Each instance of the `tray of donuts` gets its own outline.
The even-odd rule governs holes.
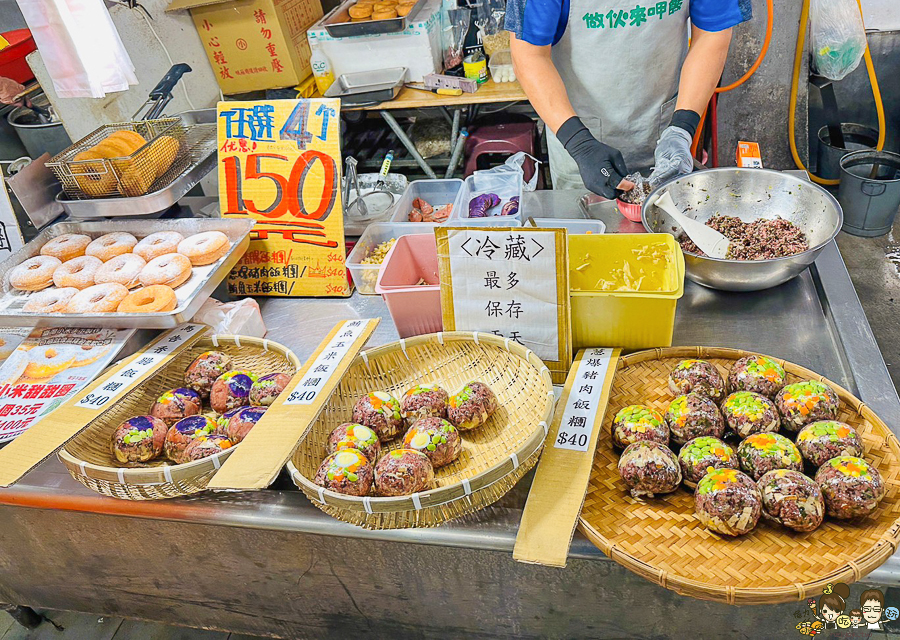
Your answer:
[[[236,219],[179,219],[146,221],[135,220],[63,222],[48,228],[0,264],[0,324],[11,326],[33,326],[37,323],[97,327],[166,329],[189,320],[242,256],[249,244],[249,233],[255,221]]]
[[[78,482],[103,495],[130,500],[162,499],[189,495],[205,490],[212,477],[287,385],[300,366],[300,361],[289,349],[273,341],[244,336],[217,335],[203,338],[138,384],[92,420],[58,452],[59,459]]]
[[[407,26],[408,21],[414,17],[426,0],[349,0],[336,8],[322,23],[327,32],[334,38],[402,32]]]

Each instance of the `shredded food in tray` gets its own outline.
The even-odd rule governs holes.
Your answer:
[[[396,241],[395,237],[379,244],[371,250],[361,262],[361,264],[372,265],[378,265],[382,264],[388,252]]]
[[[808,240],[802,230],[791,222],[779,217],[772,219],[758,219],[748,223],[738,217],[715,215],[707,221],[706,225],[720,232],[732,241],[727,258],[737,260],[759,260],[790,256],[809,250]],[[682,249],[686,252],[705,257],[705,254],[683,233],[678,239]]]

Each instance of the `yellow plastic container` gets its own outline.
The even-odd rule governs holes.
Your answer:
[[[570,290],[573,342],[575,349],[601,346],[637,349],[671,346],[677,301],[683,296],[685,270],[683,253],[675,238],[668,234],[606,234],[602,235],[572,235],[568,236],[569,248]],[[611,278],[614,272],[622,270],[627,261],[632,278],[641,279],[641,291],[608,291],[598,288],[599,281]],[[637,258],[636,252],[655,246],[665,259]]]

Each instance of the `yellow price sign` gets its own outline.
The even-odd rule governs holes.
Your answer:
[[[345,265],[346,252],[343,229],[343,211],[340,192],[339,99],[302,99],[243,102],[220,102],[218,106],[219,201],[223,217],[249,217],[256,220],[249,249],[229,275],[229,292],[236,295],[299,296],[348,296],[351,291]]]

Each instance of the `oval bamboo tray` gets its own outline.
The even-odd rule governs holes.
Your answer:
[[[289,349],[273,341],[243,336],[220,335],[201,339],[167,365],[136,386],[99,415],[59,451],[58,456],[75,480],[103,495],[130,500],[146,500],[179,497],[203,491],[211,478],[231,453],[233,448],[200,460],[177,465],[164,460],[153,461],[142,467],[121,467],[110,453],[110,440],[115,428],[128,418],[147,413],[156,398],[168,389],[183,386],[185,368],[202,352],[214,349],[230,355],[236,367],[250,370],[260,375],[282,371],[292,375],[300,368],[300,361]]]
[[[827,518],[821,527],[811,533],[796,533],[761,520],[756,529],[740,538],[730,538],[709,532],[695,517],[693,494],[682,486],[676,492],[648,500],[631,499],[617,471],[618,454],[612,449],[610,426],[618,410],[630,404],[647,404],[664,412],[673,397],[667,388],[667,376],[675,364],[683,358],[701,358],[712,362],[725,377],[733,361],[754,353],[724,348],[685,347],[648,350],[620,359],[593,465],[593,471],[578,528],[610,558],[643,577],[683,595],[732,604],[762,604],[794,601],[820,594],[827,583],[857,581],[893,555],[900,539],[900,444],[885,424],[863,403],[846,390],[806,368],[774,358],[785,367],[789,383],[811,378],[831,385],[841,399],[839,419],[852,425],[860,434],[865,446],[865,458],[875,464],[886,483],[886,494],[877,511],[868,518],[848,523]]]
[[[435,526],[486,507],[499,499],[537,462],[552,413],[554,401],[549,370],[534,353],[515,342],[489,334],[461,332],[448,332],[415,337],[372,349],[358,356],[314,424],[304,436],[287,466],[293,480],[317,507],[336,518],[370,529],[386,529]],[[353,497],[323,489],[311,481],[325,456],[325,444],[331,431],[340,424],[350,421],[353,407],[359,397],[371,391],[382,390],[398,396],[417,383],[439,383],[452,395],[470,380],[487,383],[498,397],[500,407],[483,427],[462,433],[463,447],[459,460],[435,471],[435,488],[409,496],[395,497]],[[384,451],[400,448],[402,437],[385,445]]]

